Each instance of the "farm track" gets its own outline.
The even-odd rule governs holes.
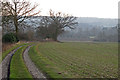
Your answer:
[[[45,76],[41,73],[31,60],[28,55],[28,52],[31,46],[28,46],[22,54],[23,56],[24,62],[28,70],[35,80],[41,80],[39,79],[46,80],[47,80]],[[0,76],[0,80],[5,79],[3,80],[8,80],[10,75],[10,66],[12,58],[17,50],[24,46],[25,45],[21,46],[15,49],[8,54],[5,58],[5,60],[4,58],[0,65],[0,69],[1,75]]]
[[[0,66],[0,72],[2,72],[2,76],[1,74],[0,77],[2,79],[8,79],[10,74],[10,65],[12,57],[18,49],[22,47],[22,46],[19,47],[10,52],[1,63]]]
[[[30,72],[34,79],[39,80],[39,79],[46,80],[48,80],[46,78],[39,70],[32,61],[29,57],[28,52],[31,46],[28,46],[23,53],[23,58],[25,63],[27,67],[29,72]]]

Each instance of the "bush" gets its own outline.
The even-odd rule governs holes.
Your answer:
[[[7,42],[14,43],[19,41],[18,37],[13,33],[8,33],[6,34],[2,37],[2,41],[5,42]]]

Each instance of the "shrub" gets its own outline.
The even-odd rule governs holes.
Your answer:
[[[13,33],[8,33],[6,34],[2,37],[2,41],[5,42],[7,42],[14,43],[19,41],[18,37]]]

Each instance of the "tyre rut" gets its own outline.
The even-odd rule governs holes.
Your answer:
[[[31,46],[30,46],[28,47],[27,47],[23,54],[23,58],[26,65],[28,69],[28,70],[31,74],[35,80],[47,80],[47,79],[39,70],[35,65],[30,58],[28,54],[28,52]]]

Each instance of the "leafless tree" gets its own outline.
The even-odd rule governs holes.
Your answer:
[[[36,15],[40,13],[40,11],[37,12],[35,11],[38,6],[37,4],[36,4],[32,6],[32,5],[29,1],[23,0],[13,0],[10,2],[2,2],[2,16],[9,18],[8,17],[9,15],[10,18],[6,20],[9,21],[9,19],[12,20],[15,27],[15,31],[17,35],[18,34],[19,28],[21,26],[19,26],[23,21],[31,16],[32,16]]]
[[[64,14],[61,12],[59,12],[55,13],[54,11],[50,10],[49,12],[49,16],[47,16],[43,17],[42,22],[41,20],[41,24],[40,28],[41,26],[44,27],[42,26],[47,27],[46,29],[48,34],[46,36],[48,37],[49,35],[49,37],[54,39],[56,42],[57,40],[58,35],[62,33],[66,27],[71,28],[69,29],[74,29],[75,28],[74,25],[78,23],[74,20],[76,20],[76,17],[66,14]]]
[[[51,10],[49,11],[50,17],[50,19],[52,23],[51,22],[51,26],[54,26],[54,34],[53,38],[56,42],[57,40],[57,38],[59,34],[63,31],[65,27],[67,27],[71,29],[72,29],[76,28],[73,26],[78,23],[76,21],[75,23],[76,17],[72,16],[68,14],[64,14],[61,12],[59,12],[55,13],[55,12]]]

